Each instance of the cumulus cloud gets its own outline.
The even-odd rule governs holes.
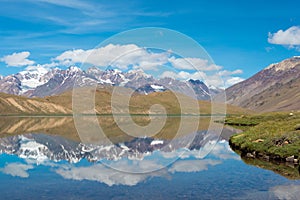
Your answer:
[[[25,178],[29,177],[28,170],[33,169],[33,167],[34,166],[25,164],[17,163],[9,163],[11,164],[7,164],[4,168],[0,169],[0,171],[6,174],[13,176],[22,177],[20,178]]]
[[[8,65],[6,66],[27,66],[26,70],[37,70],[43,72],[57,66],[64,66],[79,65],[83,64],[83,68],[93,66],[105,68],[110,67],[117,68],[123,71],[135,69],[141,69],[147,71],[159,71],[159,78],[170,77],[175,79],[186,80],[190,79],[201,80],[205,82],[209,86],[224,88],[243,80],[243,79],[236,75],[243,73],[242,70],[233,70],[235,71],[222,70],[223,67],[215,64],[208,60],[194,57],[180,58],[175,57],[171,50],[160,52],[155,51],[132,44],[127,44],[123,45],[119,44],[110,44],[98,48],[85,50],[81,49],[68,50],[53,58],[51,63],[41,64],[35,64],[34,61],[28,59],[30,52],[26,51],[5,56],[0,59]],[[171,67],[174,71],[170,70]]]
[[[170,59],[169,57],[169,61],[175,68],[179,69],[192,70],[211,71],[215,70],[219,70],[223,67],[214,64],[210,64],[208,60],[197,58],[179,58],[171,57]]]
[[[228,87],[243,81],[246,79],[239,77],[231,77],[229,78],[225,81],[225,85]]]
[[[176,73],[172,71],[166,71],[162,73],[160,77],[162,78],[167,77],[169,77],[175,79],[179,79],[183,80],[190,79],[196,79],[194,80],[198,79],[202,80],[205,79],[206,75],[204,72],[199,71],[192,73],[187,72],[185,71],[181,71],[177,73]]]
[[[222,163],[221,161],[208,159],[204,159],[202,160],[183,160],[175,162],[172,166],[168,171],[173,172],[171,173],[178,172],[198,172],[206,170],[208,170],[208,167],[211,166],[217,165]]]
[[[238,69],[233,71],[223,70],[218,72],[218,74],[222,79],[224,82],[224,84],[225,88],[229,87],[246,79],[236,76],[235,75],[243,74],[242,73],[244,72],[240,69]]]
[[[222,163],[222,160],[203,159],[201,160],[178,160],[172,165],[168,167],[155,172],[147,173],[129,173],[120,171],[113,168],[107,167],[101,164],[95,164],[91,166],[84,167],[66,166],[62,166],[55,172],[60,175],[65,179],[80,180],[87,180],[100,182],[106,184],[110,186],[117,185],[124,185],[133,186],[152,177],[170,177],[170,173],[183,172],[197,172],[207,170],[211,166],[217,165]],[[118,166],[118,169],[122,166],[121,170],[126,169],[126,171],[133,171],[138,168],[144,169],[145,166],[148,169],[157,169],[157,165],[160,166],[157,162],[151,161],[142,160],[137,162],[143,165],[137,165],[133,162],[115,161],[114,164]]]
[[[168,53],[155,53],[149,52],[144,48],[139,47],[135,44],[119,45],[110,44],[100,48],[85,50],[80,49],[67,51],[56,57],[55,60],[56,60],[65,65],[71,65],[77,63],[84,63],[93,65],[101,67],[106,67],[110,65],[117,68],[122,69],[128,69],[129,66],[134,66],[134,68],[152,69],[167,62],[168,58]]]
[[[287,199],[294,200],[299,199],[299,195],[300,185],[283,185],[281,186],[277,186],[270,189],[271,193],[273,193],[276,198],[281,200]]]
[[[226,140],[221,140],[221,141],[214,143],[216,144],[210,144],[214,146],[212,147],[214,148],[208,147],[208,149],[212,149],[209,155],[211,155],[215,158],[221,159],[224,160],[229,159],[240,160],[240,156],[237,154],[232,150],[227,142],[224,141]]]
[[[1,61],[6,63],[7,66],[15,67],[19,67],[23,66],[32,65],[36,62],[33,61],[28,59],[29,55],[30,57],[30,52],[26,51],[22,52],[16,53],[14,53],[10,55],[7,55],[3,57],[0,59]]]
[[[151,173],[136,173],[138,174],[128,173],[124,172],[115,170],[112,168],[107,167],[101,164],[96,164],[91,166],[85,167],[74,167],[66,168],[68,167],[63,167],[55,171],[58,173],[58,174],[67,179],[80,180],[89,180],[104,183],[110,186],[115,185],[125,185],[132,186],[137,184],[145,180],[150,177],[159,176],[165,176],[166,171],[162,170]],[[131,164],[127,162],[126,163],[121,161],[116,161],[115,165],[116,163],[119,167],[121,165],[125,169],[133,172],[136,167],[136,165]],[[156,164],[152,162],[149,166],[149,165],[141,166],[149,168]],[[145,161],[140,161],[141,164]]]
[[[51,68],[59,66],[59,64],[54,62],[50,63],[42,64],[30,65],[25,68],[26,71],[38,71],[42,72],[47,73]]]
[[[223,70],[217,73],[221,76],[227,76],[239,74],[242,74],[244,72],[240,69],[238,69],[233,71]]]
[[[105,67],[111,65],[120,69],[128,69],[129,66],[133,66],[133,68],[141,68],[147,70],[154,70],[163,65],[170,63],[174,68],[184,70],[189,70],[210,71],[219,70],[223,67],[211,63],[207,60],[199,58],[176,58],[173,56],[170,57],[171,51],[155,53],[150,52],[146,49],[133,44],[122,45],[108,44],[109,45],[99,48],[86,50],[80,49],[65,51],[54,59],[64,65],[70,65],[80,63],[92,64],[92,65]]]
[[[243,70],[237,69],[239,70],[229,71],[225,70],[211,74],[208,74],[202,71],[197,71],[193,73],[190,73],[185,71],[181,71],[177,73],[176,73],[172,71],[167,71],[163,72],[160,76],[160,78],[169,77],[175,79],[185,80],[190,79],[197,79],[201,80],[206,84],[209,86],[212,86],[220,88],[226,88],[232,85],[242,81],[244,80],[243,78],[236,76],[232,76],[234,75],[241,74]]]
[[[269,31],[268,38],[268,42],[272,44],[284,45],[289,47],[292,48],[297,48],[298,50],[298,47],[296,47],[300,45],[300,26],[293,26],[285,30],[280,30],[275,33],[270,33]]]

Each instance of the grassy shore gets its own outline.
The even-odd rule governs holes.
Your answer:
[[[226,124],[231,125],[244,131],[242,133],[231,136],[229,142],[232,148],[238,151],[243,156],[253,158],[261,158],[265,160],[272,160],[299,164],[300,152],[300,113],[271,113],[259,115],[232,117],[226,118]]]

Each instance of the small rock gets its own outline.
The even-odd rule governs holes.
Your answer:
[[[246,157],[251,158],[255,158],[255,156],[253,154],[249,153],[248,154],[247,152]]]
[[[294,159],[294,163],[297,163],[295,164],[299,163],[299,160],[298,159]]]
[[[291,116],[295,115],[291,112],[291,113],[288,114]]]
[[[289,141],[284,141],[284,144],[289,144]]]
[[[264,154],[263,159],[269,161],[270,157],[266,155],[265,156]]]
[[[257,143],[265,141],[262,139],[258,139],[254,141],[253,142]]]
[[[290,156],[286,158],[286,162],[294,162],[294,155],[292,156]]]
[[[258,153],[259,158],[260,157],[263,157],[265,155],[262,153]]]

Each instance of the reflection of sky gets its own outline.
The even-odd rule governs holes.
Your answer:
[[[96,199],[97,197],[108,198],[139,198],[143,197],[159,199],[163,197],[166,199],[171,198],[210,198],[232,199],[237,197],[248,199],[270,198],[289,199],[293,199],[299,190],[300,185],[299,181],[290,181],[272,172],[244,164],[235,153],[231,151],[227,142],[222,141],[215,144],[214,150],[204,159],[198,159],[198,153],[195,149],[191,151],[183,149],[169,153],[156,151],[152,156],[156,159],[151,159],[152,154],[143,160],[135,160],[121,159],[113,163],[119,165],[130,171],[140,168],[155,168],[162,163],[160,160],[175,157],[185,151],[183,155],[176,162],[161,170],[150,173],[138,174],[126,173],[117,171],[99,163],[90,163],[84,160],[76,164],[72,164],[65,162],[56,163],[49,161],[37,164],[32,160],[21,159],[16,156],[2,154],[0,157],[0,172],[0,190],[4,191],[3,198],[7,195],[9,198],[9,192],[14,191],[14,196],[23,198],[27,196],[34,198],[34,195],[43,195],[63,198],[81,197],[87,199]],[[6,184],[14,185],[16,187],[10,187]]]
[[[214,145],[214,149],[210,154],[208,158],[203,159],[199,159],[199,150],[178,149],[178,150],[170,152],[165,152],[157,151],[141,160],[122,159],[117,161],[110,161],[108,165],[114,169],[108,167],[101,164],[98,164],[89,166],[79,167],[71,166],[56,170],[56,172],[65,178],[77,180],[91,180],[101,182],[111,186],[112,185],[134,185],[150,177],[159,176],[169,176],[177,172],[198,172],[206,170],[216,165],[220,165],[225,159],[239,159],[239,156],[232,152],[227,142],[222,141],[208,144]],[[177,161],[165,168],[163,167],[169,163],[169,159],[173,159],[179,157]],[[134,173],[124,173],[129,171],[130,172],[135,172],[146,171],[152,173],[144,173],[140,174]],[[211,149],[211,146],[205,145],[202,150],[206,148]],[[162,169],[160,170],[151,172],[151,169]]]
[[[271,192],[276,198],[281,199],[298,200],[299,200],[300,189],[300,185],[278,185],[280,186],[276,186],[270,189]]]

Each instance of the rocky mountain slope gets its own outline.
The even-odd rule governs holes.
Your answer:
[[[45,97],[43,98],[31,98],[14,95],[4,94],[6,93],[0,93],[0,115],[18,115],[22,114],[29,115],[59,115],[64,114],[72,115],[72,99],[73,95],[72,90],[58,95]],[[155,92],[148,95],[137,93],[131,96],[129,107],[130,114],[148,114],[151,106],[155,104],[161,104],[165,109],[167,114],[180,114],[182,108],[189,114],[199,114],[191,105],[190,102],[196,102],[189,97],[182,94],[176,94],[182,99],[183,103],[180,105],[175,94],[170,91],[166,91],[162,92]],[[97,89],[95,93],[92,88],[79,88],[82,92],[81,97],[85,98],[83,94],[95,94],[95,101],[95,105],[91,105],[92,112],[88,111],[86,114],[90,114],[95,111],[98,114],[111,114],[112,112],[111,98],[113,87],[103,87]],[[209,101],[198,100],[198,102],[200,109],[200,114],[210,114],[211,112],[211,105]],[[249,111],[235,106],[227,105],[227,113],[244,113]],[[122,108],[122,97],[113,105],[117,108]],[[120,113],[123,113],[123,110],[116,110]],[[126,90],[130,90],[132,89],[124,88]],[[86,104],[86,101],[82,102]],[[220,106],[224,106],[220,104]]]
[[[50,102],[45,99],[39,98],[29,98],[13,95],[6,94],[4,93],[0,93],[0,115],[10,115],[31,114],[66,114],[71,113],[71,110],[66,107],[66,106]]]
[[[264,69],[248,79],[244,81],[234,85],[226,89],[227,103],[238,106],[254,110],[261,112],[278,111],[285,111],[300,110],[300,57],[292,57],[294,58],[287,59],[279,63],[273,64]]]

